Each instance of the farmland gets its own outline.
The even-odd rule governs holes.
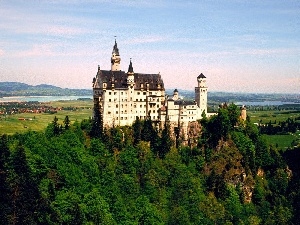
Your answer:
[[[36,131],[40,131],[45,129],[49,123],[54,120],[55,115],[58,119],[58,122],[61,123],[67,115],[73,124],[76,120],[80,122],[81,120],[90,118],[92,115],[92,100],[86,101],[74,100],[76,101],[57,101],[53,102],[43,103],[43,106],[53,109],[53,110],[49,112],[33,113],[29,112],[8,114],[4,114],[0,115],[0,134],[6,133],[7,134],[20,133],[25,132],[29,130]]]

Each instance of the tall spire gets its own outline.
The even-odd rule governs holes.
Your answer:
[[[115,40],[115,44],[114,45],[112,54],[116,54],[114,55],[119,56],[119,48],[118,50],[116,39]]]
[[[119,49],[118,49],[116,40],[115,38],[115,43],[113,47],[112,55],[111,60],[111,70],[114,71],[119,71],[120,69],[120,65],[121,57],[120,59]]]
[[[128,74],[129,72],[132,73],[133,73],[133,68],[131,59],[130,57],[130,62],[128,70]]]

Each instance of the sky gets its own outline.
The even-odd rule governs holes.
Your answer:
[[[208,90],[213,91],[257,93],[300,93],[300,0],[294,0],[158,0],[98,0],[88,0],[84,1],[74,0],[57,1],[53,0],[26,1],[0,0],[0,82],[11,81],[21,82],[33,85],[50,84],[65,88],[92,88],[92,79],[96,76],[98,65],[105,70],[109,70],[112,50],[116,36],[121,58],[121,69],[127,72],[131,57],[135,73],[160,73],[167,89],[175,88],[189,90],[193,90],[197,83],[196,77],[202,72],[207,78]]]

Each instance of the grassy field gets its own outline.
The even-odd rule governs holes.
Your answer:
[[[272,123],[275,123],[275,119],[277,125],[279,121],[285,121],[289,118],[294,119],[300,116],[300,112],[290,111],[286,111],[282,110],[284,111],[247,111],[247,113],[250,117],[253,123],[259,123],[260,119],[262,121],[261,122],[266,124],[267,123],[271,120]],[[300,141],[300,132],[295,133],[297,134],[276,135],[264,135],[265,138],[268,144],[276,146],[280,149],[286,149],[287,147],[291,147],[291,145],[294,140],[298,140],[299,143]]]
[[[249,115],[251,119],[251,121],[256,122],[262,120],[262,123],[267,123],[271,120],[274,123],[276,119],[277,124],[280,121],[286,121],[288,118],[295,119],[295,118],[300,116],[300,113],[295,111],[287,111],[283,110],[281,111],[247,111],[247,115]]]
[[[68,115],[71,123],[75,122],[76,120],[80,122],[81,120],[86,119],[92,116],[92,105],[93,105],[92,101],[81,101],[77,100],[73,101],[58,101],[46,103],[55,107],[77,107],[73,110],[59,110],[56,114],[42,113],[37,114],[33,113],[24,113],[12,115],[2,116],[0,120],[0,134],[12,134],[17,132],[20,133],[25,132],[29,130],[38,131],[44,130],[48,124],[52,122],[55,116],[58,118],[58,122],[62,124],[65,117]],[[19,118],[24,118],[27,120],[19,120]]]
[[[292,142],[295,140],[300,140],[300,132],[295,133],[297,134],[278,135],[263,135],[269,145],[279,146],[277,147],[280,149],[285,149],[289,147],[291,147]]]

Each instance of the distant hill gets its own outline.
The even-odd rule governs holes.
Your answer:
[[[81,96],[92,95],[92,89],[74,89],[62,88],[55,86],[46,84],[42,84],[34,86],[19,82],[0,82],[0,97],[13,96],[63,96],[74,95]]]
[[[78,96],[92,96],[92,89],[75,89],[61,88],[56,86],[45,84],[36,85],[34,86],[19,82],[0,82],[0,97],[17,96],[69,96],[73,95]],[[219,104],[223,102],[227,102],[229,103],[233,102],[254,101],[254,102],[261,101],[271,101],[294,102],[300,102],[300,94],[273,94],[251,93],[241,93],[219,92],[212,92],[208,91],[208,98],[209,104]],[[179,89],[179,96],[184,99],[189,100],[194,100],[195,96],[194,90],[187,90]],[[174,89],[166,89],[166,94],[170,96],[173,95]]]

